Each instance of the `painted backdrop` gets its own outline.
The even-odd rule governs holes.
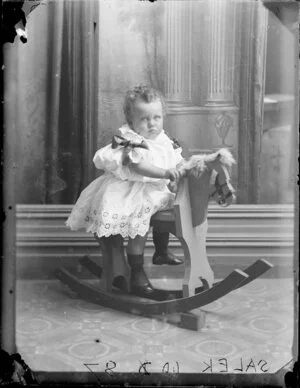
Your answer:
[[[233,183],[238,188],[238,203],[284,203],[293,201],[293,160],[290,152],[294,127],[293,108],[295,93],[293,73],[295,57],[293,32],[281,22],[282,16],[263,8],[255,2],[225,2],[220,0],[136,2],[124,0],[104,0],[76,1],[63,0],[46,2],[35,9],[28,18],[28,40],[25,45],[16,39],[14,44],[5,43],[5,94],[6,130],[15,131],[15,158],[17,203],[74,203],[80,192],[99,172],[93,167],[92,158],[95,151],[109,142],[115,130],[123,123],[122,102],[125,91],[137,83],[148,83],[164,92],[171,104],[165,126],[171,134],[185,141],[193,152],[208,152],[224,144],[229,145],[238,162],[233,174]]]

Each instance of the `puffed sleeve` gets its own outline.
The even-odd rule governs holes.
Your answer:
[[[132,163],[136,164],[143,160],[146,160],[148,155],[148,150],[141,148],[131,148],[133,149],[128,149],[128,153],[125,148],[124,153],[125,151],[126,164],[130,164]]]
[[[112,149],[111,144],[108,145],[100,149],[96,152],[94,156],[93,161],[94,164],[97,169],[102,169],[106,171],[113,171],[117,169],[122,163],[122,157],[123,155],[121,150],[119,149]]]
[[[144,181],[144,177],[138,174],[134,173],[130,167],[131,163],[139,163],[142,159],[146,157],[147,150],[141,149],[142,148],[131,149],[125,156],[125,161],[128,157],[127,163],[123,164],[125,147],[120,147],[113,149],[110,144],[105,147],[97,151],[93,159],[93,162],[96,168],[101,169],[107,172],[111,172],[121,180],[125,180]]]

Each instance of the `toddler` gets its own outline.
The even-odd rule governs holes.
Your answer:
[[[120,235],[124,238],[128,238],[127,253],[128,263],[131,268],[131,290],[134,294],[145,297],[150,297],[154,294],[154,290],[144,270],[144,249],[150,224],[151,216],[158,211],[172,207],[175,196],[168,188],[169,181],[178,181],[179,174],[175,167],[182,159],[180,147],[175,148],[173,143],[163,130],[163,118],[165,110],[165,103],[161,94],[152,88],[143,85],[135,87],[126,94],[123,108],[127,123],[119,129],[119,136],[115,136],[112,143],[97,151],[94,157],[93,162],[97,168],[105,171],[103,175],[96,179],[82,192],[73,209],[66,223],[73,231],[83,228],[99,237],[107,237],[113,235]],[[159,252],[159,234],[154,230],[154,239],[158,246],[158,251],[152,260],[159,258],[161,254],[167,256],[166,263],[179,264],[173,256],[167,254],[166,247],[168,234],[164,234]]]

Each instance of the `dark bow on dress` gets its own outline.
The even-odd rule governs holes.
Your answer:
[[[124,151],[122,164],[125,165],[129,164],[130,160],[128,153],[134,148],[138,148],[149,149],[147,143],[143,140],[139,142],[128,140],[120,136],[116,135],[114,135],[112,141],[112,149],[114,149],[120,146],[124,147]]]
[[[149,148],[146,142],[143,140],[140,142],[139,142],[128,140],[120,136],[114,135],[112,141],[112,148],[114,149],[120,146],[127,148],[127,147],[134,148],[140,148],[149,149]]]

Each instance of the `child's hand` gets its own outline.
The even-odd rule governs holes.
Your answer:
[[[170,181],[178,182],[178,181],[180,178],[180,173],[177,169],[173,168],[174,169],[168,169],[166,172],[166,178],[172,180]]]
[[[168,184],[168,188],[172,193],[176,193],[178,189],[178,185],[176,181],[170,181]]]
[[[170,181],[168,185],[169,190],[174,193],[176,193],[178,189],[178,182],[182,175],[179,170],[175,168],[176,169],[171,169],[167,170],[167,179],[170,179]]]

